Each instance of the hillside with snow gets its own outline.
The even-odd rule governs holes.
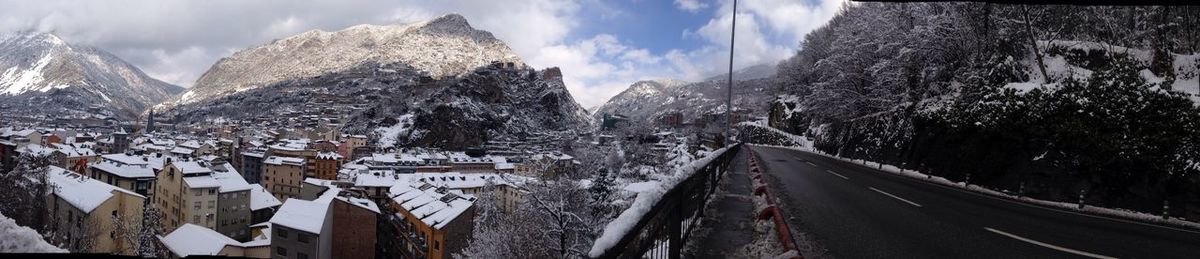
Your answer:
[[[448,14],[426,21],[409,24],[381,25],[359,25],[333,32],[313,30],[240,51],[228,57],[222,58],[198,79],[195,85],[166,105],[187,104],[220,97],[285,81],[322,75],[326,73],[342,71],[367,63],[387,64],[394,63],[403,63],[436,78],[458,75],[495,62],[512,62],[524,67],[523,62],[508,46],[488,32],[472,28],[465,18],[457,14]]]
[[[474,29],[460,15],[450,14],[428,21],[408,25],[376,26],[363,25],[332,33],[310,32],[240,52],[219,62],[192,88],[181,96],[186,102],[164,105],[161,115],[183,125],[220,120],[238,120],[276,117],[318,112],[340,127],[341,131],[372,136],[376,147],[428,146],[450,148],[478,146],[487,141],[570,137],[589,129],[592,122],[588,114],[566,90],[559,67],[536,70],[526,65],[503,43],[487,32]],[[284,125],[308,128],[312,125]]]
[[[1037,8],[969,3],[924,3],[905,6],[869,3],[845,9],[827,24],[807,35],[798,54],[780,64],[778,82],[786,92],[775,99],[769,121],[770,126],[812,138],[814,149],[844,157],[901,165],[940,177],[1001,190],[1018,190],[1030,198],[1077,202],[1081,193],[1088,204],[1161,214],[1164,201],[1171,203],[1171,214],[1200,219],[1200,187],[1200,98],[1200,35],[1189,29],[1200,25],[1198,17],[1175,14],[1170,7],[1049,6]]]
[[[52,33],[19,32],[0,36],[0,98],[5,104],[1,109],[13,109],[17,112],[31,111],[50,112],[62,109],[80,111],[86,108],[95,108],[109,115],[130,116],[140,113],[148,107],[159,103],[180,92],[182,88],[151,78],[136,67],[105,51],[93,47],[68,43]]]
[[[649,80],[636,82],[628,88],[610,99],[604,104],[596,108],[592,115],[596,120],[600,120],[606,115],[622,115],[637,123],[653,124],[666,115],[678,114],[687,121],[700,120],[706,115],[723,114],[728,94],[726,89],[728,82],[727,74],[709,78],[699,82],[688,82],[671,79]],[[734,103],[735,111],[741,110],[756,114],[764,114],[768,108],[767,104],[778,91],[774,81],[775,65],[762,64],[734,71]]]

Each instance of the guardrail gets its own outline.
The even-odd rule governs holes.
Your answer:
[[[672,188],[645,213],[632,229],[622,236],[616,244],[593,258],[680,258],[682,249],[689,240],[690,233],[699,223],[704,214],[705,207],[718,186],[720,180],[740,148],[742,144],[736,144],[699,169],[695,173]]]

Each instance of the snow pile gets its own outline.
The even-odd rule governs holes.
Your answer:
[[[410,113],[401,116],[397,118],[397,123],[388,127],[380,127],[374,131],[380,135],[378,143],[379,148],[384,149],[392,147],[399,140],[400,136],[409,132],[413,127],[413,121],[414,115]]]
[[[707,156],[696,160],[684,166],[674,169],[673,175],[664,179],[659,185],[641,190],[629,208],[621,212],[617,218],[607,224],[601,236],[596,239],[589,253],[589,257],[597,257],[601,255],[607,250],[617,245],[621,238],[634,228],[637,224],[666,193],[676,185],[692,176],[699,170],[726,152],[728,148],[721,148]]]
[[[41,235],[31,228],[20,226],[13,220],[3,215],[0,215],[0,253],[66,253],[68,251],[49,244],[43,240]]]

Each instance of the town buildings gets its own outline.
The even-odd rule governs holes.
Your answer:
[[[47,199],[48,220],[51,231],[58,233],[51,241],[55,243],[64,244],[65,248],[96,253],[108,253],[130,255],[134,254],[133,245],[120,236],[140,231],[143,207],[146,197],[125,189],[106,184],[97,180],[52,165],[47,173],[48,182],[54,187]]]

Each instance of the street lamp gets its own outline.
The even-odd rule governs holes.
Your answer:
[[[727,147],[732,145],[732,135],[733,122],[731,112],[733,108],[732,106],[733,84],[733,74],[734,42],[736,27],[737,0],[734,0],[733,5],[733,14],[731,27],[730,50],[728,77],[726,114],[727,124],[725,131],[725,142]]]

